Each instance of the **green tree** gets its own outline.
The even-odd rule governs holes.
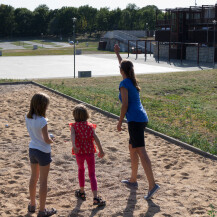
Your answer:
[[[33,29],[34,27],[33,31],[35,34],[36,35],[41,35],[42,32],[44,35],[47,34],[48,29],[49,17],[49,9],[46,5],[42,4],[44,5],[40,5],[34,10],[33,14],[34,12],[33,25]]]
[[[120,8],[116,8],[118,9],[115,9],[111,11],[110,11],[109,15],[108,30],[116,30],[121,29],[121,19],[120,19],[122,15],[122,12]]]
[[[8,36],[12,36],[13,33],[15,29],[15,25],[14,12],[14,8],[12,6],[6,5],[1,4],[0,7],[0,22],[1,20],[0,29],[0,36],[4,37]]]
[[[77,18],[76,25],[76,32],[80,32],[81,31],[81,27],[79,22],[78,22],[80,17],[79,17],[78,13],[78,9],[73,7],[63,7],[59,10],[58,17],[58,29],[61,29],[62,34],[65,35],[72,35],[73,33],[73,22],[72,18],[75,17]]]
[[[17,8],[19,9],[15,9],[14,13],[16,25],[15,34],[21,36],[28,36],[32,35],[32,31],[33,25],[32,27],[33,16],[34,18],[33,12],[25,8]]]
[[[109,8],[105,7],[104,8],[100,8],[100,9],[97,13],[96,18],[96,22],[97,30],[100,31],[107,31],[109,26]]]
[[[96,26],[96,21],[97,9],[91,7],[87,5],[83,6],[82,6],[78,8],[78,13],[81,18],[82,25],[81,27],[83,32],[89,32],[90,36],[91,36],[92,32],[95,30]]]

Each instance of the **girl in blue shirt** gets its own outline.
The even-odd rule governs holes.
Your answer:
[[[129,137],[130,137],[129,143],[129,147],[131,162],[131,168],[132,172],[131,174],[131,178],[127,180],[122,180],[121,182],[134,187],[138,187],[137,179],[138,165],[140,159],[148,180],[149,186],[148,194],[144,198],[148,200],[159,190],[160,186],[156,184],[154,178],[152,170],[151,163],[145,148],[144,131],[146,126],[148,122],[148,117],[146,112],[142,105],[139,92],[140,88],[136,79],[132,62],[128,60],[123,60],[119,54],[120,48],[116,43],[114,50],[117,56],[120,66],[120,72],[123,79],[120,83],[119,88],[119,98],[122,103],[119,121],[117,125],[117,130],[120,131],[122,130],[121,126],[124,118],[126,116],[128,124]]]

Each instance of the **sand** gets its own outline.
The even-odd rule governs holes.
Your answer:
[[[99,208],[92,205],[92,195],[88,175],[86,172],[86,186],[87,200],[84,202],[76,199],[73,192],[78,189],[77,166],[75,161],[75,157],[71,155],[71,149],[70,134],[68,123],[73,121],[72,114],[72,110],[76,103],[34,85],[8,85],[4,86],[0,86],[0,216],[4,217],[27,216],[37,216],[36,214],[28,215],[27,208],[29,200],[28,184],[30,176],[30,166],[28,156],[28,144],[30,140],[28,133],[25,126],[24,115],[28,111],[30,99],[35,92],[46,92],[51,98],[51,104],[47,112],[49,132],[54,133],[56,140],[52,147],[52,159],[51,170],[49,175],[47,207],[55,207],[58,211],[57,216],[147,216],[169,216],[173,217],[180,216],[186,217],[191,216],[208,216],[209,205],[212,204],[217,208],[217,162],[201,156],[184,149],[151,134],[146,134],[146,145],[148,153],[151,159],[156,182],[160,184],[161,188],[154,198],[148,202],[144,200],[143,196],[147,193],[148,183],[142,167],[140,163],[138,174],[138,181],[139,185],[138,189],[131,189],[120,183],[121,179],[127,179],[130,175],[130,161],[128,149],[128,135],[126,123],[124,124],[123,131],[119,133],[116,130],[117,120],[108,117],[98,112],[89,109],[91,116],[90,122],[97,124],[96,132],[101,140],[106,156],[102,159],[96,158],[96,171],[99,193],[107,202],[107,206]]]

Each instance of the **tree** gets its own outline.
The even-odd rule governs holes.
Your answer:
[[[116,30],[121,29],[121,20],[122,12],[120,8],[116,8],[118,9],[115,9],[110,12],[108,26],[108,30]]]
[[[15,29],[15,25],[14,12],[14,8],[11,6],[1,4],[0,7],[0,19],[1,23],[0,28],[0,36],[6,37],[7,36],[12,36],[13,33]]]
[[[83,6],[82,6],[78,8],[78,14],[80,15],[82,24],[82,31],[84,32],[88,31],[91,37],[92,32],[95,30],[96,26],[96,21],[97,9],[91,7],[87,5]]]
[[[100,9],[97,13],[96,18],[96,22],[97,30],[100,31],[106,31],[108,30],[109,22],[109,8],[105,7],[106,8],[100,8]]]
[[[77,18],[76,25],[76,32],[79,32],[81,30],[80,23],[78,22],[80,17],[79,17],[78,13],[78,9],[73,7],[63,7],[59,10],[58,17],[58,24],[59,24],[58,28],[61,29],[62,34],[65,35],[72,35],[73,33],[73,22],[72,18],[75,17]]]
[[[33,26],[34,30],[32,31],[36,34],[34,35],[41,35],[41,33],[46,34],[48,30],[49,16],[49,8],[45,5],[39,5],[34,11]]]
[[[14,13],[16,25],[15,34],[21,36],[28,36],[32,35],[32,31],[33,25],[32,27],[33,16],[34,18],[33,12],[25,8],[19,8],[15,10]]]

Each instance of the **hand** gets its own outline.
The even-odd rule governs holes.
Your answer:
[[[120,48],[118,44],[115,44],[114,49],[114,50],[117,55],[120,51]]]
[[[122,129],[122,122],[119,121],[117,125],[117,130],[120,132]]]
[[[79,151],[79,148],[75,147],[76,146],[73,146],[73,150],[76,155]]]
[[[102,151],[101,150],[98,154],[99,159],[100,158],[103,158],[105,155],[106,154]]]

